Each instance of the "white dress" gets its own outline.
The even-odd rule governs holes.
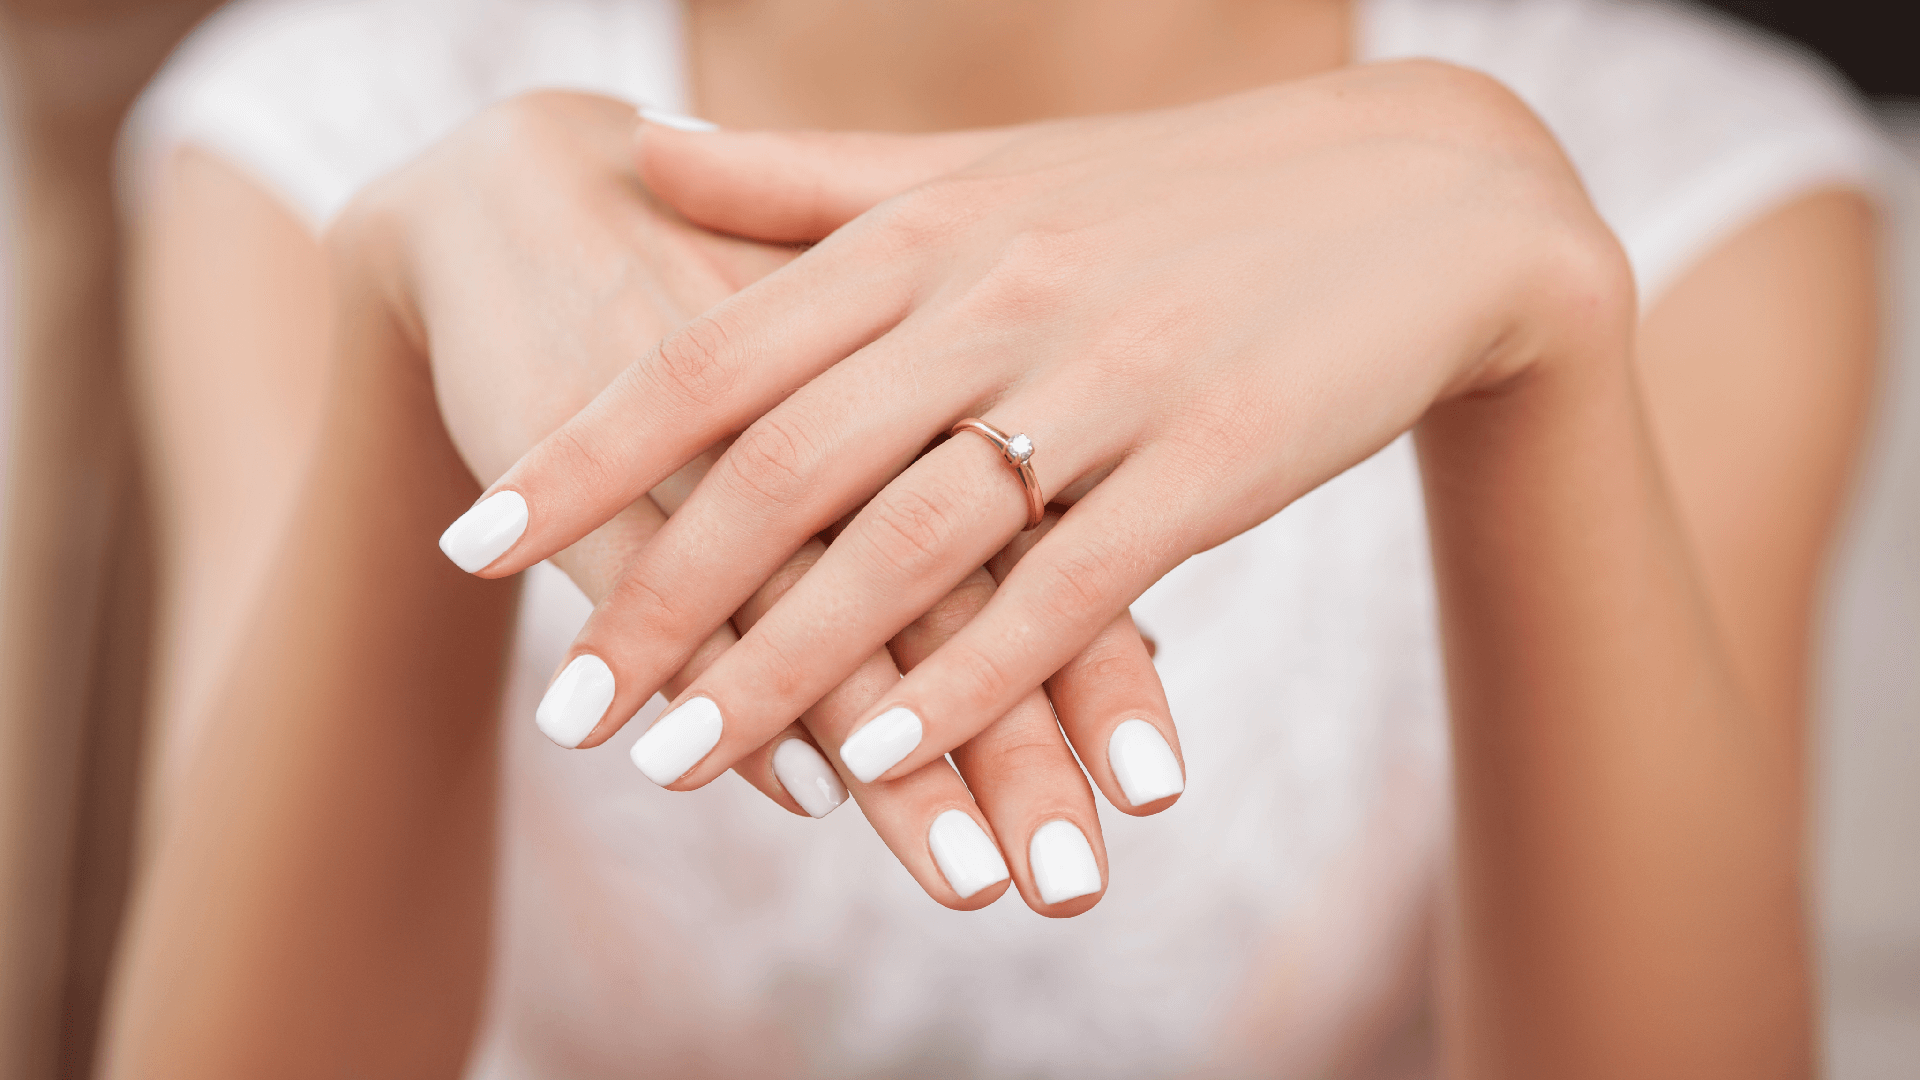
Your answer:
[[[980,913],[952,913],[928,901],[849,805],[820,823],[782,813],[732,776],[690,795],[656,789],[629,766],[625,752],[653,711],[596,752],[561,751],[535,731],[532,708],[588,607],[557,570],[532,570],[506,705],[505,805],[494,989],[471,1075],[487,1078],[638,1076],[1165,1077],[1197,1070],[1315,1077],[1408,1005],[1448,830],[1447,753],[1434,601],[1414,454],[1404,438],[1254,530],[1179,567],[1137,602],[1180,728],[1189,786],[1176,810],[1144,821],[1106,813],[1112,888],[1091,914],[1069,921],[1042,920],[1010,896]],[[1560,138],[1629,253],[1646,301],[1723,236],[1797,195],[1827,184],[1874,188],[1882,151],[1827,73],[1801,56],[1691,9],[1587,0],[1361,0],[1355,13],[1360,60],[1427,54],[1490,72],[1520,92]],[[167,148],[192,141],[251,174],[319,228],[366,182],[408,159],[485,104],[528,88],[572,86],[679,111],[684,103],[678,5],[660,0],[256,0],[227,9],[187,42],[142,102],[125,141],[129,198]]]

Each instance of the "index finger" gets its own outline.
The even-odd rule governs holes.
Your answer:
[[[577,542],[714,443],[741,430],[819,372],[865,346],[902,318],[911,298],[913,275],[902,272],[898,259],[837,259],[832,239],[697,318],[628,367],[585,408],[530,450],[441,536],[440,547],[461,569],[487,577],[509,576]]]

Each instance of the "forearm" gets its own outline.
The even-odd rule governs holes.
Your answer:
[[[1759,723],[1735,678],[1659,464],[1627,357],[1541,366],[1503,391],[1456,400],[1432,412],[1420,430],[1454,725],[1459,822],[1447,983],[1451,1076],[1793,1077],[1811,1071],[1811,1034],[1800,874],[1801,809],[1796,803],[1796,754],[1779,725]]]
[[[383,323],[345,320],[321,453],[281,558],[142,886],[117,991],[106,1074],[138,1077],[407,1076],[456,1075],[477,1013],[485,959],[496,770],[493,713],[514,587],[470,579],[446,564],[433,543],[440,524],[470,501],[476,486],[445,440],[422,368],[402,362]]]

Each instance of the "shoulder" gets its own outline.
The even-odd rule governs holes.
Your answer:
[[[1858,103],[1831,70],[1801,50],[1695,5],[1644,0],[1367,0],[1361,5],[1363,57],[1432,56],[1486,72],[1508,85],[1540,115],[1580,172],[1599,211],[1620,237],[1633,263],[1643,298],[1654,298],[1716,244],[1775,209],[1817,189],[1837,187],[1878,194],[1890,158]]]
[[[137,205],[165,154],[186,143],[205,149],[259,181],[316,227],[328,220],[361,186],[415,155],[487,104],[527,90],[550,87],[583,90],[675,108],[681,95],[679,8],[670,0],[247,0],[228,6],[189,36],[143,95],[121,139],[122,200]]]

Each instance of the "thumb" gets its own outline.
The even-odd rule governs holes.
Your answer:
[[[708,229],[770,242],[815,242],[879,202],[978,160],[1010,137],[1003,128],[920,135],[864,133],[696,130],[678,118],[657,118],[643,113],[636,152],[640,176],[647,188],[689,220]]]

